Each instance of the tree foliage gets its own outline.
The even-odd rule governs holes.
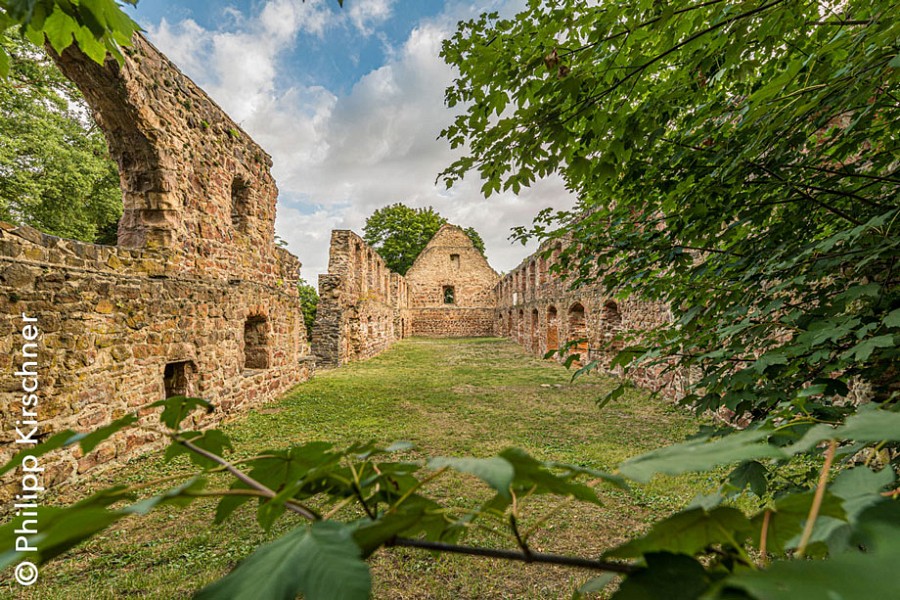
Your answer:
[[[316,317],[319,298],[316,288],[305,280],[301,279],[298,284],[298,290],[302,312],[308,340],[312,340],[312,332]]]
[[[724,407],[757,420],[746,435],[709,442],[710,436],[622,465],[622,473],[645,478],[656,472],[742,461],[722,489],[750,487],[794,528],[801,513],[812,521],[828,501],[819,496],[817,510],[798,493],[824,488],[826,479],[785,482],[783,468],[798,452],[822,455],[821,445],[800,442],[816,430],[855,422],[859,398],[869,396],[882,408],[870,414],[874,421],[897,409],[900,306],[897,221],[900,214],[900,134],[900,24],[896,2],[863,0],[835,3],[782,0],[686,2],[620,1],[587,6],[574,0],[546,3],[534,0],[511,20],[488,14],[463,24],[444,46],[443,55],[461,74],[447,93],[448,104],[464,108],[443,134],[454,146],[470,150],[443,173],[450,185],[473,169],[484,179],[484,193],[521,189],[540,177],[558,172],[580,200],[574,212],[542,212],[530,230],[519,228],[516,235],[567,241],[558,269],[569,272],[572,287],[597,283],[621,297],[633,296],[667,303],[674,318],[652,331],[635,332],[617,362],[629,368],[652,365],[691,374],[691,387],[683,402],[700,412]],[[674,569],[704,590],[717,589],[715,570],[646,554],[647,569]],[[861,447],[891,445],[882,437],[830,452],[846,467]],[[828,538],[823,534],[767,547],[778,552]],[[776,597],[766,585],[740,585],[747,594]],[[730,548],[740,548],[747,531],[729,525],[734,539]],[[653,552],[682,552],[672,541],[653,546]],[[778,508],[798,505],[794,518]],[[796,440],[795,451],[785,454],[781,447]]]
[[[0,43],[13,59],[11,71],[6,79],[0,80],[0,128],[4,141],[0,149],[0,219],[17,224],[26,224],[54,235],[91,242],[115,244],[117,223],[122,213],[122,197],[117,166],[109,157],[105,139],[90,117],[87,106],[77,88],[59,72],[44,50],[24,40],[0,37]]]
[[[762,415],[778,407],[836,418],[832,397],[845,396],[855,376],[869,381],[881,401],[891,396],[897,356],[898,258],[898,94],[900,30],[895,3],[864,0],[839,4],[789,1],[666,3],[633,1],[587,7],[578,2],[530,3],[527,11],[509,21],[487,16],[465,24],[444,47],[444,57],[460,70],[460,78],[447,93],[448,103],[468,106],[444,134],[456,147],[466,142],[472,150],[444,173],[451,183],[473,168],[485,179],[485,192],[515,189],[556,171],[582,200],[574,213],[542,214],[531,233],[543,237],[571,236],[573,242],[563,259],[574,273],[573,286],[597,281],[615,292],[665,302],[674,310],[674,322],[645,340],[683,368],[702,374],[689,400],[702,410],[721,406]],[[659,358],[655,349],[642,358]]]
[[[379,209],[367,218],[364,228],[364,238],[367,243],[375,248],[392,271],[404,275],[440,227],[448,222],[431,207],[413,209],[401,203],[397,203]],[[470,227],[463,229],[483,256],[485,249],[483,240],[474,228]]]
[[[0,38],[7,36],[7,31],[16,28],[20,37],[25,37],[40,47],[47,41],[58,54],[74,43],[90,58],[101,64],[109,53],[121,62],[122,58],[120,47],[130,45],[133,33],[139,30],[138,25],[121,10],[121,5],[115,0],[0,0]],[[10,55],[6,47],[0,47],[0,79],[5,78],[10,70]],[[136,5],[138,0],[124,0],[126,4]]]

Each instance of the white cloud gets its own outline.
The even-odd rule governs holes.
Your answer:
[[[357,30],[365,35],[371,35],[373,32],[373,27],[382,23],[390,17],[394,0],[368,0],[364,1],[352,1],[346,9],[348,17]]]
[[[232,31],[208,32],[192,21],[149,27],[152,40],[203,87],[273,156],[275,176],[281,192],[276,229],[304,264],[303,275],[313,283],[318,273],[327,272],[328,242],[332,228],[349,228],[361,233],[365,218],[377,208],[399,201],[415,207],[430,205],[455,224],[475,227],[485,239],[489,260],[496,269],[508,272],[533,249],[514,246],[507,240],[511,226],[529,224],[540,208],[568,208],[574,203],[558,180],[539,182],[518,196],[505,192],[485,201],[480,192],[480,182],[474,174],[449,190],[434,178],[455,158],[446,141],[435,139],[454,114],[442,104],[444,91],[454,75],[439,57],[441,42],[452,33],[459,19],[470,18],[484,10],[520,5],[522,1],[481,3],[450,2],[442,15],[420,22],[404,42],[391,50],[384,65],[362,77],[347,94],[339,96],[322,87],[288,86],[291,64],[278,58],[296,42],[298,32],[327,36],[329,28],[348,23],[367,36],[390,16],[393,0],[349,3],[342,13],[329,12],[317,1],[269,0],[258,15],[235,19],[237,26]]]

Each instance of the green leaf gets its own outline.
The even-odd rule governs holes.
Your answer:
[[[900,328],[900,309],[895,309],[889,313],[884,317],[883,322],[887,327],[896,328]]]
[[[745,461],[731,472],[728,478],[728,483],[736,488],[737,491],[742,491],[745,487],[749,486],[751,491],[758,497],[762,497],[765,493],[767,489],[767,468],[757,461]]]
[[[718,466],[736,462],[764,458],[784,458],[788,455],[781,449],[769,445],[763,442],[769,435],[764,431],[748,430],[734,433],[712,441],[694,440],[666,447],[629,459],[620,465],[620,471],[624,476],[639,482],[646,483],[657,473],[676,475],[688,472],[707,470]]]
[[[795,547],[799,541],[799,537],[805,526],[814,498],[814,492],[805,492],[783,496],[778,499],[770,513],[767,531],[767,548],[769,552],[777,554]],[[843,521],[846,517],[839,498],[826,491],[819,512],[819,517],[829,517]],[[751,521],[752,527],[751,537],[756,542],[760,542],[765,515],[765,510],[756,515]],[[812,541],[824,541],[827,532],[823,529],[818,532],[814,531]]]
[[[0,79],[5,79],[9,75],[10,67],[10,58],[4,47],[0,46]]]
[[[98,445],[103,441],[124,428],[138,421],[136,414],[130,413],[116,420],[109,424],[83,436],[77,436],[80,446],[84,453],[89,453]]]
[[[572,596],[572,600],[582,600],[585,598],[585,594],[597,593],[602,591],[619,576],[613,573],[605,573],[587,581],[576,589]]]
[[[842,500],[842,506],[848,519],[853,523],[861,512],[882,500],[880,493],[894,482],[895,477],[890,467],[885,468],[877,472],[865,467],[860,466],[842,471],[829,486],[829,491]]]
[[[226,449],[233,451],[233,447],[230,440],[221,430],[214,430],[183,432],[180,437],[194,445],[215,455],[222,457]],[[178,442],[173,442],[167,448],[165,454],[165,460],[170,461],[175,457],[187,453],[192,463],[203,468],[213,468],[218,467],[219,463],[197,453]]]
[[[845,358],[852,358],[857,361],[863,362],[869,359],[876,348],[887,348],[895,346],[893,335],[883,335],[865,339],[841,355]]]
[[[22,460],[27,456],[39,457],[59,448],[68,446],[75,443],[85,435],[79,434],[71,430],[64,430],[53,435],[44,442],[32,447],[27,447],[19,452],[0,468],[0,476],[18,467],[22,464]],[[27,430],[24,435],[28,435]]]
[[[845,552],[825,560],[797,560],[776,562],[765,570],[740,572],[729,577],[724,583],[724,587],[744,590],[757,600],[821,600],[826,599],[861,600],[900,598],[900,579],[897,575],[897,558],[900,554],[900,512],[896,502],[883,502],[861,514],[861,529],[866,533],[865,552]]]
[[[174,396],[153,403],[148,406],[151,408],[163,406],[164,408],[160,415],[160,421],[172,430],[178,430],[181,422],[196,408],[204,408],[208,414],[214,411],[214,406],[206,400],[198,398],[191,398],[183,396]]]
[[[535,494],[551,493],[574,498],[598,505],[602,504],[593,489],[585,485],[570,480],[573,476],[581,474],[586,471],[577,467],[572,468],[554,463],[564,472],[559,476],[550,471],[547,463],[539,462],[520,449],[511,448],[500,453],[500,457],[512,465],[514,471],[513,486],[522,489],[528,489],[535,488]],[[615,480],[612,476],[598,472],[594,472],[608,480]]]
[[[510,499],[510,486],[515,475],[515,471],[512,464],[503,458],[493,457],[484,459],[470,458],[436,457],[428,461],[428,467],[435,470],[448,467],[457,471],[473,475],[483,480],[505,498]]]
[[[371,582],[368,566],[361,558],[361,551],[354,541],[352,527],[331,521],[317,521],[311,525],[298,527],[275,541],[259,548],[222,579],[206,587],[193,597],[198,600],[294,600],[300,593],[308,600],[365,600],[369,598]]]
[[[695,559],[684,555],[668,553],[654,553],[646,556],[647,567],[627,577],[613,596],[613,600],[697,600],[708,588],[710,582],[703,567]]]
[[[728,507],[719,507],[708,512],[701,508],[686,510],[654,524],[649,533],[610,551],[607,556],[615,558],[635,558],[645,554],[663,551],[680,554],[692,555],[702,552],[712,544],[740,544],[746,534],[751,530],[750,521],[739,510]]]
[[[59,54],[66,48],[74,42],[74,35],[78,28],[77,22],[71,17],[65,14],[62,9],[56,6],[54,10],[46,19],[44,25],[44,32],[53,49]]]

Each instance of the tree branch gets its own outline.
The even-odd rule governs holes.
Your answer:
[[[529,556],[521,552],[506,550],[481,548],[406,538],[397,537],[387,542],[385,546],[418,548],[432,551],[502,559],[530,563],[551,564],[625,574],[630,574],[637,571],[639,567],[626,563],[621,563],[552,554],[532,552]]]
[[[219,464],[243,483],[247,485],[251,488],[260,492],[265,496],[269,498],[274,498],[277,494],[268,487],[245,474],[225,459],[217,455],[195,445],[189,441],[182,438],[176,438],[176,441],[193,452],[211,460]],[[316,512],[292,500],[285,501],[285,507],[295,513],[300,515],[309,520],[314,521],[322,519]]]

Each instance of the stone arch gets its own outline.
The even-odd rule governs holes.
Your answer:
[[[527,278],[527,289],[531,297],[535,297],[536,293],[537,282],[536,275],[536,262],[533,260],[531,260],[528,265]]]
[[[87,57],[73,44],[60,55],[51,52],[61,71],[79,88],[90,108],[96,122],[105,135],[111,156],[118,166],[123,197],[123,214],[118,227],[118,245],[126,248],[167,247],[173,244],[180,221],[179,213],[183,207],[183,202],[176,194],[177,185],[176,162],[157,140],[158,116],[147,108],[144,96],[145,90],[134,74],[109,57],[101,66]],[[139,35],[133,39],[136,49],[141,50],[148,45]]]
[[[579,354],[579,359],[576,364],[584,364],[589,358],[588,334],[585,307],[579,302],[575,302],[570,307],[568,311],[567,334],[567,341],[573,344],[569,349],[570,354]]]
[[[616,332],[621,329],[622,324],[622,320],[617,303],[613,300],[609,300],[604,303],[601,315],[601,319],[606,330],[610,332]]]
[[[525,316],[524,309],[519,309],[517,317],[516,340],[519,344],[524,345],[525,343]]]
[[[534,308],[531,313],[531,339],[530,341],[531,351],[536,354],[541,354],[540,333],[539,312],[537,308]]]
[[[547,351],[556,350],[559,348],[559,323],[558,312],[555,306],[550,305],[547,310],[546,323],[547,323],[546,344]]]

